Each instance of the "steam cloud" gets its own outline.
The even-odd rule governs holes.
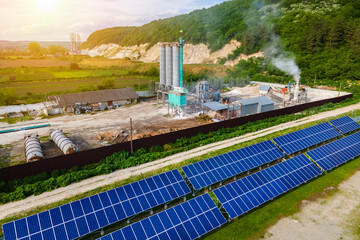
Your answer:
[[[295,62],[295,58],[290,58],[283,55],[281,55],[272,59],[272,64],[281,70],[289,75],[293,76],[293,77],[297,84],[299,84],[300,79],[301,71]]]
[[[281,43],[281,37],[274,33],[274,28],[273,19],[281,17],[280,11],[278,10],[279,4],[268,4],[263,0],[255,0],[252,2],[253,8],[249,12],[246,18],[248,27],[255,27],[260,24],[267,27],[267,30],[272,33],[270,37],[270,41],[267,46],[263,49],[265,57],[271,60],[271,63],[277,68],[289,75],[293,77],[297,84],[299,84],[301,76],[301,71],[296,63],[294,55],[284,50]],[[255,16],[260,15],[261,16],[260,21]]]

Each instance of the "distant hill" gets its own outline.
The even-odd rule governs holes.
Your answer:
[[[220,59],[222,63],[235,59],[242,54],[251,54],[263,49],[267,56],[276,54],[294,58],[302,71],[302,81],[319,85],[338,85],[341,80],[349,86],[360,80],[360,0],[231,0],[206,9],[197,10],[190,13],[165,19],[157,20],[139,27],[119,27],[100,30],[92,33],[82,47],[91,49],[102,44],[113,43],[124,47],[145,44],[150,48],[159,42],[165,42],[177,41],[180,35],[179,30],[184,28],[184,37],[187,43],[204,43],[214,52],[220,49],[232,40],[236,40],[242,44],[225,58]],[[248,61],[240,61],[231,75],[233,78],[249,76],[254,80],[257,75],[260,80],[273,76],[281,76],[285,75],[272,65],[271,56],[254,62]]]
[[[87,41],[82,44],[83,48],[91,49],[102,44],[114,43],[123,46],[130,46],[148,43],[150,48],[158,42],[169,42],[178,41],[180,35],[179,30],[184,28],[184,37],[187,43],[194,43],[192,44],[204,43],[209,45],[212,52],[220,49],[231,40],[237,40],[241,42],[246,42],[246,39],[254,39],[257,44],[245,44],[247,49],[247,53],[257,52],[262,42],[267,40],[266,29],[248,27],[246,22],[249,9],[254,7],[253,0],[232,0],[206,9],[196,10],[188,14],[181,15],[165,19],[157,20],[139,27],[117,27],[99,30],[93,33],[88,37]],[[252,36],[263,36],[264,38],[254,37]],[[265,2],[274,2],[268,0]]]
[[[41,47],[46,48],[47,48],[51,45],[59,46],[57,45],[59,45],[69,50],[71,45],[70,42],[56,42],[38,41],[8,41],[0,40],[0,50],[10,49],[13,50],[26,50],[30,42],[35,42],[39,43]]]

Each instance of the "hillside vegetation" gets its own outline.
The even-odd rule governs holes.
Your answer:
[[[82,47],[90,49],[101,44],[114,43],[123,46],[129,46],[147,43],[151,46],[158,42],[177,41],[179,37],[179,30],[184,28],[184,37],[186,41],[194,44],[201,43],[209,44],[212,51],[218,50],[231,40],[234,39],[241,41],[252,38],[254,36],[266,35],[262,29],[252,29],[247,26],[247,15],[248,10],[254,7],[252,0],[234,0],[217,5],[207,9],[197,10],[187,14],[161,20],[157,20],[139,27],[117,27],[100,30],[92,33]],[[256,39],[260,41],[263,39]]]
[[[206,43],[214,51],[219,49],[232,39],[239,40],[243,44],[227,57],[233,60],[242,53],[249,54],[262,50],[266,51],[271,46],[276,38],[280,39],[277,47],[283,52],[291,53],[302,71],[302,83],[313,85],[327,85],[339,87],[341,81],[344,88],[357,84],[360,77],[360,0],[309,0],[305,1],[299,0],[233,0],[212,7],[208,9],[197,10],[187,14],[151,22],[140,27],[122,27],[105,29],[94,32],[82,46],[86,48],[91,48],[100,44],[113,43],[126,46],[149,43],[149,47],[160,41],[176,41],[179,36],[179,29],[184,29],[184,38],[191,43]],[[272,65],[271,58],[242,61],[232,70],[228,72],[228,78],[243,78],[248,76],[254,80],[279,82],[292,80]]]
[[[294,55],[299,66],[302,71],[302,83],[310,85],[323,85],[339,87],[341,83],[343,88],[348,89],[352,91],[353,86],[357,85],[360,78],[360,1],[356,0],[344,1],[345,0],[315,1],[292,1],[288,0],[283,3],[280,17],[272,19],[275,24],[271,31],[281,37],[280,48],[286,51],[288,55],[290,51]],[[288,77],[282,78],[286,75],[273,66],[271,59],[252,59],[246,62],[242,61],[236,66],[234,71],[228,73],[230,77],[238,77],[249,76],[254,80],[258,80],[276,82],[287,82],[292,79]]]

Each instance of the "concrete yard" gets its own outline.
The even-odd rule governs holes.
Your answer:
[[[201,125],[205,123],[197,121],[192,118],[181,119],[167,115],[168,111],[167,107],[162,107],[162,105],[156,105],[156,101],[144,102],[134,105],[97,113],[93,115],[88,114],[76,115],[65,115],[48,119],[34,120],[10,125],[4,122],[0,122],[0,128],[17,128],[25,125],[36,124],[51,124],[50,127],[27,130],[3,134],[0,135],[0,145],[4,145],[0,150],[0,154],[3,158],[0,167],[4,167],[16,164],[25,162],[24,139],[25,134],[36,133],[40,136],[41,144],[46,158],[56,156],[62,154],[48,137],[51,130],[58,129],[62,129],[77,146],[82,150],[100,147],[108,144],[105,138],[112,139],[117,135],[130,129],[129,119],[133,118],[134,139],[149,135],[159,134],[167,132]],[[99,139],[99,134],[105,139]]]

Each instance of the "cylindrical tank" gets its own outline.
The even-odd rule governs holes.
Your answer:
[[[160,63],[160,85],[165,85],[166,83],[166,53],[165,46],[161,45],[160,45],[159,49]]]
[[[73,153],[78,151],[78,147],[61,131],[63,130],[54,130],[50,135],[51,140],[53,140],[57,146],[61,149],[64,154],[68,154]]]
[[[29,162],[35,161],[39,160],[44,159],[39,139],[37,134],[30,134],[32,135],[25,136],[25,143],[26,161]]]
[[[173,86],[175,87],[179,87],[180,85],[180,51],[179,46],[173,46]]]
[[[166,46],[166,86],[172,86],[172,69],[173,71],[172,62],[172,46]]]

